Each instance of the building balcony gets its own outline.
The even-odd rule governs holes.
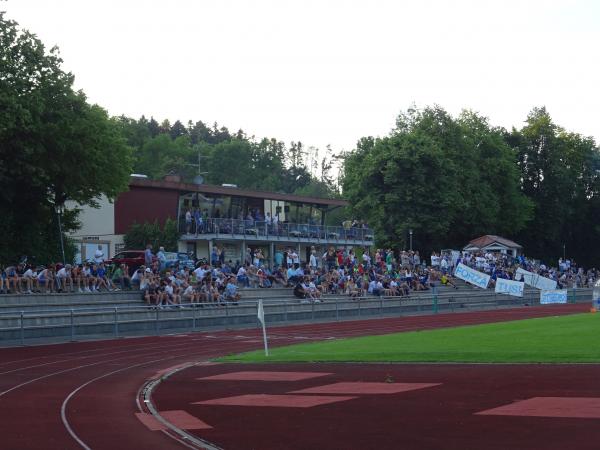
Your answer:
[[[179,230],[182,234],[181,239],[189,241],[198,240],[223,240],[246,241],[276,242],[354,245],[373,246],[374,235],[372,230],[368,228],[347,228],[339,226],[325,226],[309,224],[284,223],[270,224],[262,221],[216,218],[210,218],[203,221],[203,225],[196,227],[195,221],[189,226],[181,219],[179,223]]]

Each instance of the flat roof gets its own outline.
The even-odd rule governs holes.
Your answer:
[[[330,199],[264,191],[243,189],[234,187],[229,187],[203,184],[199,185],[191,183],[184,183],[161,180],[151,180],[146,178],[130,177],[129,186],[174,190],[181,192],[194,192],[242,197],[265,199],[317,205],[324,206],[348,206],[348,201],[340,199]]]

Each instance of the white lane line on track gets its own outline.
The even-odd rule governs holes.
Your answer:
[[[45,359],[58,356],[61,357],[102,351],[107,349],[107,346],[74,352],[60,353],[53,355],[45,355],[4,362],[0,362],[0,368],[9,365],[37,359]],[[523,312],[523,308],[514,308],[499,311],[469,312],[443,313],[437,317],[445,316],[444,319],[454,318],[461,315],[474,314],[481,316],[486,313],[493,312],[512,318],[513,315],[522,316]],[[393,317],[364,319],[353,321],[335,322],[341,324],[372,322],[373,320],[384,321],[388,321],[392,320],[401,322],[410,317],[431,317],[429,316],[403,316],[401,317]],[[120,339],[142,339],[146,341],[152,338],[151,342],[122,346],[122,349],[131,347],[136,348],[143,346],[149,346],[156,345],[161,340],[162,336],[158,337],[125,337]],[[275,326],[272,330],[276,333],[278,329],[284,328],[288,328],[288,332],[300,331],[302,326],[298,325],[292,325],[288,327]],[[545,310],[541,310],[539,307],[535,309],[531,308],[527,311],[534,313],[540,312],[540,317],[546,317]],[[46,344],[49,346],[62,346],[69,343],[57,343],[55,344]],[[0,353],[6,349],[12,349],[15,347],[5,347],[0,349]],[[203,336],[208,337],[202,334],[203,332],[197,332],[198,339]],[[173,335],[177,337],[185,337],[185,335]],[[564,313],[578,312],[569,310]],[[527,316],[533,318],[539,316]],[[216,336],[210,336],[210,338],[216,338]],[[498,314],[496,318],[501,318]],[[306,332],[307,328],[302,328]],[[228,336],[222,336],[223,339]],[[381,328],[376,329],[381,331]]]
[[[360,333],[372,328],[369,327],[361,328],[360,326],[361,322],[364,324],[364,321],[357,321],[353,325],[353,327],[346,326],[344,331],[347,333]],[[85,365],[84,366],[67,369],[67,371],[76,370],[80,368],[88,367],[92,365],[102,364],[103,362],[98,363]],[[228,340],[232,339],[231,337],[225,334],[218,337],[224,338]],[[66,372],[61,370],[60,372],[46,376],[40,378],[46,378],[50,376]],[[317,329],[321,330],[325,327],[319,327],[313,326],[313,329]],[[210,349],[213,353],[218,350],[215,348]],[[392,330],[397,330],[399,327],[393,327]],[[30,380],[27,384],[36,380]],[[169,346],[159,346],[165,348]],[[4,393],[0,393],[0,395],[4,395],[6,392]],[[159,349],[155,346],[154,350]],[[213,338],[217,338],[217,336],[212,336]],[[187,341],[183,344],[181,345],[186,345]],[[331,328],[327,331],[331,332]],[[380,333],[381,333],[381,329],[378,329]],[[121,359],[127,359],[125,358],[118,358]],[[152,343],[147,345],[153,345]],[[140,344],[145,346],[146,344]],[[217,347],[221,347],[218,344]],[[241,348],[240,351],[244,351]],[[370,323],[372,326],[373,322]],[[139,354],[135,356],[140,356]],[[306,329],[303,330],[306,332]]]
[[[129,348],[129,350],[125,350],[117,352],[106,353],[89,355],[85,356],[80,356],[75,358],[56,361],[13,369],[9,371],[0,372],[0,376],[28,369],[46,366],[63,362],[86,359],[91,358],[102,356],[106,356],[125,353],[130,353],[141,350],[141,347],[145,347],[152,346],[152,348],[162,348],[156,346],[156,342],[151,344],[142,344],[138,347],[134,346],[127,346],[122,348]],[[191,341],[200,341],[200,338],[193,338],[186,341],[187,344]],[[103,350],[109,350],[111,347],[107,347]]]
[[[27,358],[0,363],[0,368],[9,365],[33,360],[38,359],[45,359],[55,357],[63,357],[88,353],[92,352],[96,352],[105,351],[110,349],[111,345],[108,346],[98,347],[97,348],[73,352],[60,353],[52,355],[46,355]],[[131,344],[120,346],[121,349],[133,348],[137,348],[155,345],[159,343],[159,341],[157,338],[156,341],[145,343],[135,344]],[[50,345],[68,345],[72,343],[62,343],[60,344],[47,344]],[[148,340],[147,336],[143,338],[135,337],[141,339]],[[110,342],[117,342],[115,341],[107,341]],[[108,342],[105,340],[101,342]]]
[[[0,393],[0,397],[20,388],[41,380],[57,375],[70,372],[76,370],[108,363],[128,358],[142,355],[137,354],[137,355],[126,356],[121,358],[112,359],[73,367],[66,369],[54,372],[32,379],[17,385]],[[180,344],[156,347],[152,349],[154,354],[156,350],[166,349],[171,350],[183,347],[189,347],[189,341]],[[132,353],[135,351],[131,350],[126,353]]]
[[[77,394],[80,390],[93,383],[109,376],[134,368],[139,367],[161,361],[165,361],[183,356],[186,356],[185,352],[184,354],[172,356],[167,358],[161,358],[133,365],[104,374],[89,381],[81,385],[74,390],[70,392],[61,405],[61,417],[63,424],[71,436],[80,446],[86,450],[91,450],[91,448],[82,441],[74,431],[70,425],[66,415],[66,407],[73,396]]]
[[[134,368],[158,362],[166,361],[181,357],[204,358],[208,358],[217,352],[225,350],[230,347],[224,344],[217,347],[223,347],[223,349],[215,348],[207,349],[201,352],[191,355],[188,353],[184,353],[165,358],[161,358],[132,365],[109,372],[88,381],[70,392],[61,405],[61,417],[63,424],[73,439],[83,448],[87,450],[91,450],[91,448],[84,442],[79,437],[70,425],[67,417],[66,410],[69,401],[81,390],[91,384],[109,376]],[[136,398],[136,403],[139,410],[142,411],[138,395]],[[243,351],[246,346],[240,347],[239,351]],[[185,442],[180,443],[185,444]],[[173,437],[167,434],[168,436]]]

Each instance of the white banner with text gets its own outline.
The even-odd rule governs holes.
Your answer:
[[[486,274],[470,268],[462,263],[459,263],[455,270],[454,276],[483,289],[487,288],[490,278],[490,276]]]
[[[540,293],[540,304],[567,304],[567,290],[542,290]]]
[[[496,281],[495,292],[500,293],[507,294],[512,296],[523,297],[524,287],[525,282],[521,282],[499,278]]]
[[[521,268],[518,268],[516,273],[515,280],[523,280],[527,284],[538,289],[543,290],[555,290],[557,286],[557,282],[548,278],[542,276],[525,270]]]

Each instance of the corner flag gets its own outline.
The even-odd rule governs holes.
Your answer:
[[[263,302],[262,299],[259,299],[257,307],[258,312],[257,313],[258,320],[260,321],[262,325],[265,354],[267,356],[269,356],[268,345],[267,341],[266,328],[264,314]]]

